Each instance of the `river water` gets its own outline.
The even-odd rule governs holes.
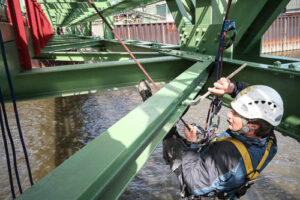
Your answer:
[[[104,131],[136,107],[142,103],[136,88],[118,90],[116,91],[104,92],[96,94],[36,100],[32,101],[18,102],[18,106],[22,127],[35,183],[39,180],[69,157]],[[271,163],[267,166],[254,185],[242,199],[300,199],[300,144],[295,140],[291,138],[282,136],[280,133],[276,132],[279,151]],[[120,199],[163,199],[167,200],[176,199],[180,199],[177,179],[171,172],[168,166],[164,164],[162,157],[162,147],[160,144],[147,162],[130,184]],[[11,130],[13,134],[17,148],[18,165],[23,189],[29,188],[29,183],[23,154],[17,134],[17,129],[11,104],[6,104]],[[0,143],[0,199],[11,199],[3,142],[1,138]],[[188,123],[195,122],[203,125],[207,112],[209,101],[205,100],[200,104],[190,109],[184,118]],[[223,119],[219,129],[224,130],[227,125]],[[221,111],[223,116],[229,111],[224,106]],[[183,125],[178,123],[178,129],[182,132]]]

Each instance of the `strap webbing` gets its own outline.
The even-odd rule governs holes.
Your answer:
[[[267,158],[269,154],[272,144],[274,140],[274,137],[272,136],[270,136],[269,139],[265,152],[260,162],[257,167],[258,172],[259,171]]]
[[[244,144],[240,141],[234,138],[224,137],[217,139],[217,142],[224,141],[228,141],[234,144],[239,151],[243,159],[244,164],[247,175],[249,180],[255,180],[259,175],[261,167],[262,167],[266,160],[269,154],[274,138],[271,136],[270,136],[265,152],[263,156],[256,169],[257,170],[253,170],[253,167],[251,158],[247,149]]]

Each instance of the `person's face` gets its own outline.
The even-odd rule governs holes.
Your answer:
[[[227,116],[229,125],[228,126],[229,129],[233,131],[237,131],[241,130],[243,126],[242,121],[242,117],[237,112],[232,109],[232,110],[228,112],[226,116]]]

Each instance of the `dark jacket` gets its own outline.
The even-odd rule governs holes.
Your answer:
[[[223,141],[219,142],[214,142],[203,147],[199,153],[193,147],[184,154],[182,158],[182,172],[184,180],[190,191],[193,195],[200,196],[206,195],[210,196],[214,196],[214,190],[223,191],[227,193],[232,193],[246,182],[247,176],[243,160],[238,150],[235,145],[228,141]],[[250,155],[254,170],[256,168],[262,157],[265,151],[266,144],[269,138],[267,137],[260,139],[249,138],[241,135],[228,129],[222,133],[219,137],[232,137],[237,139],[244,143]],[[276,139],[275,137],[275,142],[272,144],[270,152],[261,170],[263,170],[275,155],[277,151]],[[235,84],[235,90],[231,96],[234,97],[243,89],[250,85],[245,83],[239,82]],[[273,131],[269,134],[275,136]]]

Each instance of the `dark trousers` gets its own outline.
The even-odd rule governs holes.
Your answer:
[[[187,149],[188,149],[185,139],[182,138],[178,133],[175,126],[169,131],[169,132],[163,140],[163,157],[167,165],[168,164],[169,165],[171,169],[178,177],[181,172],[181,169],[182,157]]]

